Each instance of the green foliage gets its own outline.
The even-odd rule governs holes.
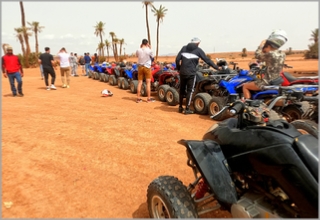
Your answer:
[[[37,53],[34,52],[30,53],[28,59],[29,63],[29,67],[32,68],[37,67],[39,66],[38,59],[41,53],[35,54]],[[23,67],[23,68],[27,68],[25,64],[25,60],[23,55],[19,54],[18,55],[18,56]]]
[[[308,45],[309,49],[310,50],[306,51],[304,55],[305,59],[318,59],[318,53],[319,55],[318,46],[319,48],[318,42],[311,45]]]
[[[289,55],[293,54],[292,48],[290,47],[289,47],[288,51],[284,52],[287,54],[285,55]]]
[[[242,55],[241,53],[242,58],[247,57],[247,49],[245,48],[242,49]]]

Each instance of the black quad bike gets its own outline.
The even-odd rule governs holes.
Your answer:
[[[308,134],[302,134],[292,125],[284,120],[269,120],[269,110],[261,100],[252,100],[244,102],[237,101],[230,104],[224,109],[238,117],[228,119],[213,125],[205,134],[202,140],[182,140],[178,142],[186,147],[187,165],[192,168],[196,180],[187,187],[174,176],[161,176],[152,181],[147,190],[147,201],[150,218],[196,218],[206,213],[222,208],[227,209],[234,218],[318,218],[318,173],[319,169],[318,146],[318,139]]]

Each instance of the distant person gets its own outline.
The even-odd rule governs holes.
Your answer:
[[[85,70],[85,61],[84,56],[81,55],[78,61],[79,64],[81,68],[82,74],[82,76],[85,76],[85,72],[84,74]]]
[[[24,75],[22,65],[20,61],[19,57],[13,54],[13,49],[11,46],[7,46],[6,49],[6,53],[2,58],[2,69],[3,75],[4,77],[9,79],[9,81],[13,97],[17,97],[17,90],[18,88],[18,92],[19,96],[23,97],[24,95],[22,91],[22,78]],[[15,79],[17,82],[17,89],[16,90],[15,83]]]
[[[61,48],[57,56],[58,56],[60,63],[60,69],[62,84],[62,88],[70,88],[70,64],[69,60],[70,54],[69,55],[64,47],[62,48]]]
[[[71,69],[71,76],[78,76],[76,71],[77,65],[77,59],[74,55],[72,51],[70,54],[69,60]]]
[[[191,42],[186,45],[182,47],[175,59],[176,67],[180,74],[180,80],[179,103],[179,113],[182,113],[184,111],[185,114],[193,114],[194,112],[190,109],[190,105],[196,81],[196,77],[197,67],[200,58],[206,63],[210,66],[219,71],[219,67],[210,59],[206,55],[202,49],[198,47],[201,41],[199,38],[196,37],[191,40]],[[183,109],[182,105],[185,94],[186,94],[186,109]]]
[[[277,30],[271,34],[267,40],[263,40],[255,52],[255,58],[259,60],[259,62],[265,62],[266,70],[264,74],[264,79],[258,79],[252,82],[245,83],[242,88],[244,97],[246,99],[251,99],[251,91],[258,91],[262,90],[263,86],[270,85],[280,85],[282,82],[282,77],[279,75],[283,68],[286,56],[285,52],[278,49],[286,43],[287,39],[287,35],[285,31],[281,30]]]
[[[99,57],[96,52],[93,57],[93,64],[99,64]]]
[[[85,69],[86,75],[84,76],[89,76],[89,68],[91,60],[90,56],[89,55],[91,54],[87,53],[84,53],[85,57],[84,55],[85,63]]]
[[[75,65],[75,74],[77,75],[74,75],[78,77],[79,76],[78,73],[78,66],[79,62],[78,64],[78,58],[77,53],[74,53],[74,56],[76,60]]]
[[[141,93],[140,95],[143,80],[145,77],[147,89],[147,102],[154,102],[155,100],[156,99],[150,97],[151,89],[151,66],[153,58],[153,53],[147,39],[143,39],[139,49],[136,51],[136,55],[138,58],[138,76],[137,97],[137,103],[141,102],[142,100],[140,97]]]
[[[45,53],[42,53],[39,58],[39,60],[38,60],[43,69],[44,77],[46,87],[47,91],[51,89],[56,90],[55,84],[56,74],[54,68],[55,63],[54,60],[53,56],[50,53],[50,49],[49,47],[45,47]],[[49,74],[51,77],[51,86],[49,86],[49,81],[48,83]]]

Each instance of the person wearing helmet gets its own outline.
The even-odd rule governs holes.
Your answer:
[[[280,74],[283,68],[286,56],[285,52],[278,49],[286,43],[287,39],[285,31],[281,30],[277,30],[272,32],[268,39],[261,42],[259,46],[255,52],[255,58],[259,60],[259,62],[264,62],[266,67],[266,71],[264,73],[264,79],[257,79],[256,81],[247,83],[244,84],[242,89],[243,91],[243,95],[245,99],[250,99],[251,95],[250,90],[254,91],[258,91],[262,90],[263,86],[270,85],[279,85],[283,82]]]
[[[219,67],[210,59],[206,55],[202,49],[198,47],[201,41],[199,38],[195,37],[187,45],[182,47],[175,59],[176,69],[179,71],[180,79],[179,106],[179,113],[182,113],[184,111],[185,114],[193,114],[194,112],[189,108],[190,106],[192,94],[194,90],[196,79],[197,66],[199,62],[199,57],[210,66],[219,71]],[[183,109],[182,105],[184,96],[187,91],[186,98],[186,109]]]

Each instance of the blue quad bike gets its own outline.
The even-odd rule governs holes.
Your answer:
[[[221,209],[229,211],[233,218],[319,218],[319,195],[318,180],[319,172],[318,139],[309,134],[302,134],[290,123],[282,119],[270,120],[270,110],[262,100],[232,101],[223,111],[229,112],[234,117],[214,124],[207,130],[201,140],[181,140],[177,142],[186,148],[187,165],[192,169],[194,180],[188,183],[184,183],[175,176],[164,174],[154,179],[149,185],[147,191],[147,204],[150,218],[196,218],[200,217],[213,218],[215,211]],[[224,112],[219,112],[216,116]]]
[[[208,106],[208,111],[209,115],[214,115],[222,109],[223,107],[239,98],[242,94],[242,87],[244,83],[254,81],[260,73],[260,69],[258,67],[257,69],[245,70],[239,70],[239,74],[235,76],[231,79],[227,81],[222,79],[214,86],[213,95],[210,100]],[[304,112],[301,107],[301,103],[297,102],[290,101],[289,99],[282,99],[277,102],[274,107],[274,110],[285,117],[290,122],[296,120],[301,119]],[[278,87],[271,86],[271,88],[261,91],[256,92],[252,92],[252,99],[263,99],[267,104],[271,102],[274,98],[280,95]],[[303,90],[305,94],[315,94],[318,90],[318,85],[297,85],[296,90],[299,86]],[[231,116],[226,112],[226,114],[218,116],[217,120],[223,120]]]
[[[137,80],[138,69],[137,68],[137,64],[132,64],[132,66],[127,66],[129,67],[124,68],[122,78],[119,78],[118,83],[118,87],[122,89],[126,90],[130,88],[130,85],[133,80]],[[136,83],[134,88],[136,89],[137,87],[137,83]]]

